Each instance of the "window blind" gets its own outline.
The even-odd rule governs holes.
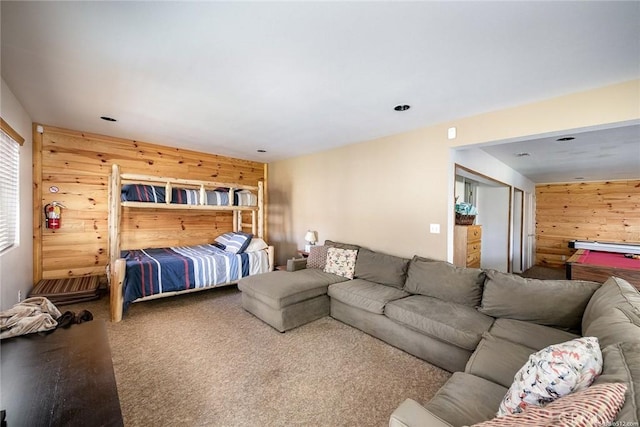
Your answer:
[[[18,184],[19,162],[19,144],[4,131],[0,131],[0,253],[17,244],[18,210]]]

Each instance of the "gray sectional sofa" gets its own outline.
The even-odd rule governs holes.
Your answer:
[[[337,319],[454,374],[431,400],[423,405],[411,399],[402,402],[390,418],[390,426],[455,426],[470,425],[493,418],[516,373],[527,361],[531,354],[550,345],[565,342],[581,336],[598,337],[604,361],[602,373],[595,382],[622,382],[627,384],[626,401],[616,420],[637,426],[640,418],[640,292],[624,280],[612,277],[603,285],[595,282],[536,280],[490,270],[459,268],[445,262],[414,256],[411,260],[348,245],[327,241],[324,246],[358,249],[353,280],[315,268],[267,273],[242,279],[239,284],[244,308],[282,332],[328,314]]]

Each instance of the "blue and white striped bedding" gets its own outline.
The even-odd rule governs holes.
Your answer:
[[[135,201],[157,203],[166,203],[166,187],[141,184],[127,184],[122,186],[121,193],[121,201]],[[179,188],[172,188],[171,204],[181,204],[198,205],[200,198],[199,190]],[[229,193],[228,189],[221,189],[217,190],[206,190],[206,205],[225,206],[229,205]],[[246,190],[234,191],[234,206],[257,206],[257,196],[250,191]]]
[[[212,245],[203,245],[123,251],[122,256],[126,261],[126,272],[124,284],[124,304],[125,308],[136,299],[167,292],[172,292],[198,288],[213,287],[234,282],[243,277],[269,271],[267,250],[237,254],[226,252]]]

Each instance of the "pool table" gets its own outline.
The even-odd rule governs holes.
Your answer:
[[[611,276],[615,276],[624,279],[640,290],[640,259],[626,258],[623,253],[606,252],[583,249],[579,249],[566,261],[566,273],[567,279],[588,280],[600,282],[604,282]]]

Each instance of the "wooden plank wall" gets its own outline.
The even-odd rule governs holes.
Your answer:
[[[536,187],[536,265],[555,267],[563,267],[565,261],[575,252],[568,247],[568,242],[573,239],[628,243],[640,243],[640,180],[612,181],[540,185]]]
[[[108,183],[112,163],[120,164],[122,172],[253,185],[266,178],[266,164],[146,143],[45,126],[43,134],[37,133],[37,125],[34,126],[34,280],[98,274],[103,275],[108,261]],[[232,212],[145,210],[123,208],[121,235],[123,249],[158,247],[195,244],[210,242],[217,236],[232,229]],[[43,206],[56,200],[64,205],[60,230],[45,229],[44,223]],[[49,192],[52,186],[58,187],[58,193]]]

